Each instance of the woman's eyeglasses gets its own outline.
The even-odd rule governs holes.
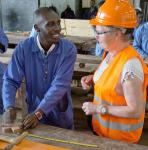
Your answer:
[[[99,36],[100,35],[107,34],[105,33],[113,32],[113,30],[110,30],[102,32],[97,32],[95,29],[95,34]]]

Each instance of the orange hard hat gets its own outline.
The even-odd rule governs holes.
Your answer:
[[[90,24],[93,25],[99,25],[110,26],[114,26],[126,28],[135,28],[137,25],[137,19],[135,10],[131,4],[128,0],[106,0],[104,4],[100,7],[97,14],[95,18],[90,20]]]

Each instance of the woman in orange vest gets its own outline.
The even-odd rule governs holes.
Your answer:
[[[85,102],[82,107],[82,108],[86,115],[92,115],[92,123],[93,131],[98,135],[116,140],[126,141],[128,142],[135,143],[139,140],[142,133],[143,126],[144,122],[145,109],[146,97],[146,87],[148,83],[148,69],[143,61],[136,51],[129,43],[127,35],[128,30],[137,27],[137,22],[136,13],[134,9],[128,1],[129,0],[106,0],[106,2],[102,5],[98,11],[96,18],[90,20],[91,25],[93,25],[96,33],[96,38],[99,43],[104,50],[105,48],[105,53],[102,61],[98,68],[93,75],[86,76],[81,79],[82,87],[87,90],[90,86],[90,85],[94,84],[94,97],[93,102]]]

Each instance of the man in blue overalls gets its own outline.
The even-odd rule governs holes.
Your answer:
[[[1,27],[0,30],[0,53],[4,53],[7,49],[8,45],[8,38],[7,37]],[[3,82],[2,77],[4,73],[4,69],[5,67],[3,66],[5,65],[0,62],[0,114],[4,113],[3,112],[3,108],[2,95],[2,84]]]
[[[71,129],[73,126],[73,118],[72,103],[70,91],[70,86],[76,58],[76,49],[74,45],[68,41],[60,37],[61,26],[60,25],[60,19],[57,13],[55,13],[51,8],[43,7],[36,10],[34,16],[34,25],[35,29],[38,33],[36,37],[31,37],[22,42],[18,44],[13,54],[12,59],[4,75],[3,91],[3,102],[5,111],[11,109],[15,109],[15,99],[16,91],[20,86],[22,79],[25,78],[26,86],[26,101],[28,108],[28,114],[22,123],[24,129],[35,127],[37,126],[39,122],[46,124],[57,126],[64,128]]]

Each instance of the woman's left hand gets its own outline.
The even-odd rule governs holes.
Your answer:
[[[91,115],[97,113],[97,105],[96,105],[91,102],[87,102],[83,103],[83,104],[82,108],[86,115]]]

